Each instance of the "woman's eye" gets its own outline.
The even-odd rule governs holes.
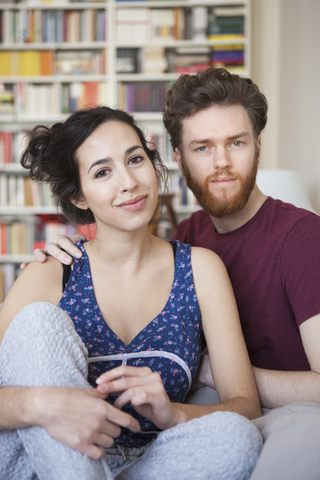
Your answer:
[[[135,156],[131,158],[130,157],[129,163],[137,164],[141,162],[143,159],[143,157],[141,156]]]
[[[95,178],[101,178],[105,177],[109,174],[109,170],[105,169],[101,169],[103,170],[99,170],[95,175]]]

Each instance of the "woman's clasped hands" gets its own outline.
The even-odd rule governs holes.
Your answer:
[[[113,405],[121,410],[126,404],[130,403],[135,410],[141,415],[153,422],[159,429],[163,430],[174,426],[187,420],[183,418],[183,413],[179,408],[177,404],[171,402],[166,392],[162,382],[160,374],[147,367],[136,367],[124,365],[113,369],[101,375],[95,382],[98,384],[97,391],[102,394],[108,394],[113,393],[119,395]]]

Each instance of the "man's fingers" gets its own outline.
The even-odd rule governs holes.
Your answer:
[[[84,236],[78,233],[79,234],[76,234],[71,237],[70,236],[70,241],[74,244],[75,244],[79,241],[82,240],[86,240]],[[67,238],[69,237],[64,237]]]

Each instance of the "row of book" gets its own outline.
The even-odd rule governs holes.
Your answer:
[[[93,107],[108,102],[108,84],[105,82],[74,82],[72,83],[20,83],[12,85],[12,94],[11,103],[5,103],[3,111],[0,104],[0,115],[5,117],[6,114],[12,114],[16,113],[22,117],[24,116],[48,119],[50,117],[58,116],[61,114],[66,114],[85,107]],[[7,84],[6,88],[9,88]]]
[[[51,191],[49,185],[44,182],[36,182],[22,175],[17,175],[7,174],[2,172],[0,175],[0,208],[4,209],[9,207],[20,208],[31,206],[40,207],[51,207],[56,209],[56,200]],[[177,172],[171,172],[169,179],[169,191],[173,196],[173,207],[176,208],[180,206],[188,206],[192,207],[196,204],[193,194],[186,186],[184,178],[178,170]],[[164,148],[160,146],[159,150]]]
[[[172,196],[172,205],[174,210],[179,211],[179,207],[189,207],[191,210],[198,205],[196,200],[193,194],[186,184],[185,177],[178,171],[171,174],[169,178],[169,190]]]
[[[104,42],[107,37],[106,27],[107,23],[105,10],[89,9],[79,10],[44,10],[40,9],[30,10],[4,10],[0,11],[0,43],[7,44],[18,43],[16,44],[32,43],[93,42],[100,41]]]
[[[61,221],[58,217],[50,219],[47,215],[45,220],[40,216],[36,216],[28,221],[23,221],[19,219],[12,219],[7,222],[4,222],[2,217],[0,224],[0,255],[31,255],[35,248],[44,248],[46,243],[54,240],[57,235],[65,235],[69,237],[73,236],[78,231],[77,227]]]
[[[191,46],[185,47],[167,48],[159,46],[151,46],[143,48],[121,48],[117,49],[117,72],[122,74],[127,73],[161,74],[166,73],[195,73],[206,69],[212,66],[219,67],[223,67],[238,73],[243,73],[245,69],[245,50],[243,44],[230,44],[228,45],[204,46]]]
[[[26,131],[22,130],[17,132],[7,131],[0,131],[0,166],[4,164],[15,164],[19,163],[19,158],[21,153],[25,148],[28,140],[28,136]]]
[[[31,255],[35,248],[44,248],[48,241],[53,241],[56,235],[60,234],[65,235],[70,237],[77,232],[77,227],[67,224],[57,220],[44,219],[36,216],[35,221],[25,221],[13,220],[6,223],[0,223],[0,255],[19,255],[17,256]],[[21,272],[19,265],[12,263],[0,263],[0,302],[3,302],[11,287],[18,276]]]
[[[32,252],[33,243],[32,241],[34,229],[34,225],[30,223],[18,221],[14,221],[7,223],[0,223],[0,255],[26,255]]]
[[[0,264],[0,303],[2,303],[7,295],[10,289],[14,282],[21,272],[20,268],[18,266],[11,263],[7,263],[9,264]]]
[[[152,42],[165,42],[179,40],[187,40],[204,41],[208,39],[213,41],[226,40],[243,40],[245,32],[245,13],[243,8],[235,7],[220,7],[194,6],[193,7],[177,8],[122,8],[117,10],[116,26],[117,36],[117,41],[119,44],[123,43],[138,44]]]
[[[163,110],[164,106],[166,93],[169,87],[169,82],[123,82],[118,85],[118,99],[119,103],[124,110],[131,112],[159,112]]]
[[[102,74],[106,73],[105,50],[83,51],[75,51],[31,50],[24,50],[22,51],[0,51],[0,76],[35,76],[70,75],[79,75]]]
[[[26,147],[28,140],[28,130],[14,131],[9,131],[5,130],[0,132],[0,167],[9,166],[13,164],[17,165],[20,161],[20,156]],[[157,148],[164,162],[170,162],[172,157],[171,152],[171,147],[168,135],[164,131],[153,133],[155,132],[151,131],[147,133],[147,139],[150,148]]]
[[[29,207],[49,207],[56,208],[56,201],[52,193],[48,184],[44,182],[36,182],[31,180],[30,178],[20,174],[9,174],[1,171],[0,176],[0,207],[3,208],[12,207],[16,208]]]

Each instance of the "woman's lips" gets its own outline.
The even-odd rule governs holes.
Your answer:
[[[146,203],[147,195],[141,195],[122,203],[118,205],[116,205],[120,208],[127,210],[133,211],[141,209],[145,204]]]

